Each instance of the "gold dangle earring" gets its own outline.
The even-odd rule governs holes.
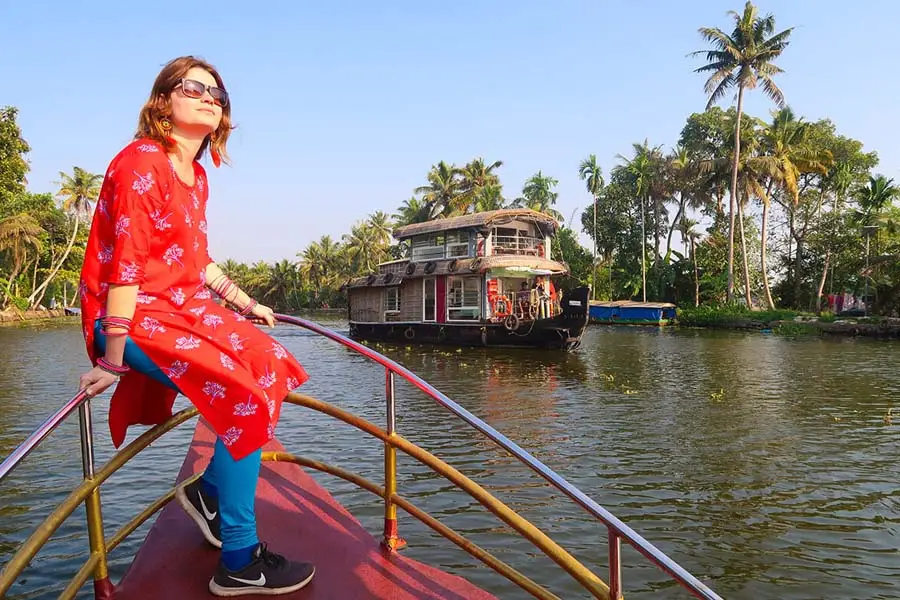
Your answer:
[[[164,133],[164,137],[166,141],[169,145],[173,146],[177,145],[176,140],[171,136],[171,132],[173,128],[172,124],[168,117],[164,116],[160,119],[159,124],[162,129]]]

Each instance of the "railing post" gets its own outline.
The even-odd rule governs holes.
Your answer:
[[[397,513],[397,507],[391,500],[392,495],[397,492],[396,465],[396,448],[387,440],[384,445],[385,497],[385,508],[384,525],[382,545],[391,552],[397,551],[407,544],[398,534]],[[394,375],[392,371],[386,367],[385,372],[386,414],[386,429],[389,439],[395,437],[395,398]]]
[[[85,499],[89,542],[91,554],[97,554],[99,558],[94,573],[94,595],[96,600],[112,600],[114,591],[113,585],[110,581],[108,571],[105,536],[104,532],[99,488],[94,488]],[[92,481],[94,477],[94,463],[93,438],[90,399],[86,399],[79,407],[79,420],[83,473],[86,481]]]
[[[621,562],[621,539],[615,531],[610,527],[608,527],[609,575],[608,583],[609,587],[609,600],[623,600],[622,587]]]

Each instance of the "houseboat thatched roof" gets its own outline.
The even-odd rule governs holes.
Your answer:
[[[526,208],[524,209],[506,209],[474,213],[457,217],[441,218],[425,222],[408,225],[397,228],[393,231],[394,237],[399,240],[415,236],[442,231],[475,228],[486,228],[503,224],[516,220],[526,220],[531,221],[538,225],[544,231],[554,234],[558,228],[560,223],[548,215]]]
[[[512,255],[495,256],[470,258],[451,260],[443,259],[435,261],[431,272],[425,273],[426,261],[408,263],[400,269],[396,261],[391,261],[392,270],[380,273],[356,278],[347,283],[346,288],[397,286],[405,279],[409,279],[445,275],[471,275],[491,270],[495,272],[503,271],[502,276],[514,276],[518,275],[532,277],[536,275],[555,275],[568,273],[568,267],[563,263],[539,257]],[[410,265],[416,265],[412,272],[408,272]]]

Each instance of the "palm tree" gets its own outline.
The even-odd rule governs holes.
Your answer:
[[[75,165],[72,176],[60,171],[60,188],[56,196],[62,199],[62,210],[71,216],[73,223],[72,233],[65,250],[55,265],[51,265],[50,272],[42,284],[34,289],[28,299],[29,304],[33,305],[40,301],[43,293],[67,259],[75,242],[80,222],[90,216],[93,204],[99,195],[103,179],[102,175],[91,173]]]
[[[378,210],[370,215],[366,224],[373,230],[373,234],[378,243],[386,247],[390,244],[392,236],[391,218],[385,212]]]
[[[507,207],[507,202],[502,193],[502,187],[498,184],[489,184],[480,188],[474,199],[474,212],[482,212],[503,209]]]
[[[775,24],[774,16],[770,14],[760,18],[756,7],[748,0],[741,15],[733,10],[728,13],[734,20],[734,29],[730,35],[717,28],[704,27],[699,29],[701,36],[713,46],[711,50],[693,52],[690,56],[705,55],[708,63],[696,69],[697,73],[711,73],[704,87],[708,96],[707,111],[729,90],[737,87],[737,113],[732,168],[729,223],[727,300],[732,301],[734,286],[734,229],[740,153],[740,132],[744,90],[753,89],[760,85],[767,96],[781,108],[785,104],[783,94],[773,80],[774,75],[784,72],[772,62],[779,57],[789,43],[788,39],[793,27],[773,35]]]
[[[496,187],[499,192],[500,186],[499,177],[493,172],[504,163],[499,160],[489,164],[485,163],[483,159],[479,157],[471,161],[458,171],[461,181],[459,194],[455,202],[455,212],[466,214],[471,206],[477,212],[475,205],[481,191],[488,186]]]
[[[393,215],[395,221],[398,226],[403,226],[411,224],[424,222],[430,220],[430,208],[423,200],[416,196],[413,196],[408,199],[398,208],[398,212]]]
[[[695,228],[699,223],[695,220],[683,216],[678,222],[677,227],[682,236],[682,242],[683,246],[688,247],[689,242],[690,259],[693,264],[695,291],[695,307],[699,305],[700,290],[699,275],[696,254],[696,241],[700,238]]]
[[[641,237],[642,293],[643,302],[647,302],[646,287],[646,238],[645,209],[654,174],[654,167],[651,155],[656,149],[650,149],[647,140],[642,144],[633,143],[634,157],[630,160],[621,155],[616,156],[626,164],[616,168],[623,168],[634,177],[637,197],[641,212]]]
[[[564,218],[558,211],[553,208],[558,198],[558,192],[553,191],[559,181],[551,176],[544,176],[540,170],[526,181],[523,187],[522,196],[516,199],[515,205],[546,214],[561,222]]]
[[[367,274],[373,272],[379,263],[385,259],[387,254],[387,245],[381,241],[375,229],[365,223],[358,223],[352,226],[350,234],[344,234],[343,241],[351,263],[350,267],[354,274]]]
[[[414,193],[423,195],[422,199],[427,207],[428,218],[432,219],[442,215],[452,214],[458,207],[458,198],[462,191],[462,182],[460,178],[460,169],[441,160],[437,165],[433,165],[427,176],[428,185],[417,187]]]
[[[44,247],[41,238],[45,231],[34,217],[26,213],[20,213],[0,220],[0,253],[7,251],[11,254],[13,266],[7,280],[6,291],[7,297],[12,294],[11,290],[16,278],[23,271],[28,259],[28,254],[31,250],[37,257]]]
[[[595,298],[597,289],[596,280],[597,242],[597,205],[604,183],[601,169],[599,165],[595,154],[590,154],[588,158],[582,161],[579,167],[579,178],[586,182],[586,186],[593,199],[593,230],[592,234],[593,240],[592,293]]]
[[[332,283],[340,275],[341,267],[340,263],[342,249],[340,243],[333,240],[330,235],[324,235],[317,241],[311,242],[298,256],[301,260],[299,266],[300,273],[309,280],[315,291],[317,296],[322,288]]]
[[[768,171],[774,175],[767,189],[759,196],[763,203],[763,210],[761,226],[761,271],[767,303],[770,309],[775,309],[769,286],[766,263],[768,218],[770,206],[771,183],[776,183],[792,201],[794,208],[799,204],[799,188],[798,183],[802,173],[816,173],[825,176],[833,163],[831,151],[808,147],[809,125],[801,119],[797,119],[789,106],[773,113],[773,121],[763,129],[764,156],[759,159],[769,161]],[[830,256],[826,256],[825,273],[827,270]]]

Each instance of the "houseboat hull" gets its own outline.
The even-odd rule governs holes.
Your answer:
[[[588,323],[588,306],[589,288],[582,287],[572,290],[561,302],[561,313],[551,318],[523,321],[512,329],[506,323],[483,320],[469,323],[427,322],[362,322],[350,321],[350,336],[356,340],[411,344],[435,344],[474,347],[528,347],[571,351],[579,347],[582,335]]]

